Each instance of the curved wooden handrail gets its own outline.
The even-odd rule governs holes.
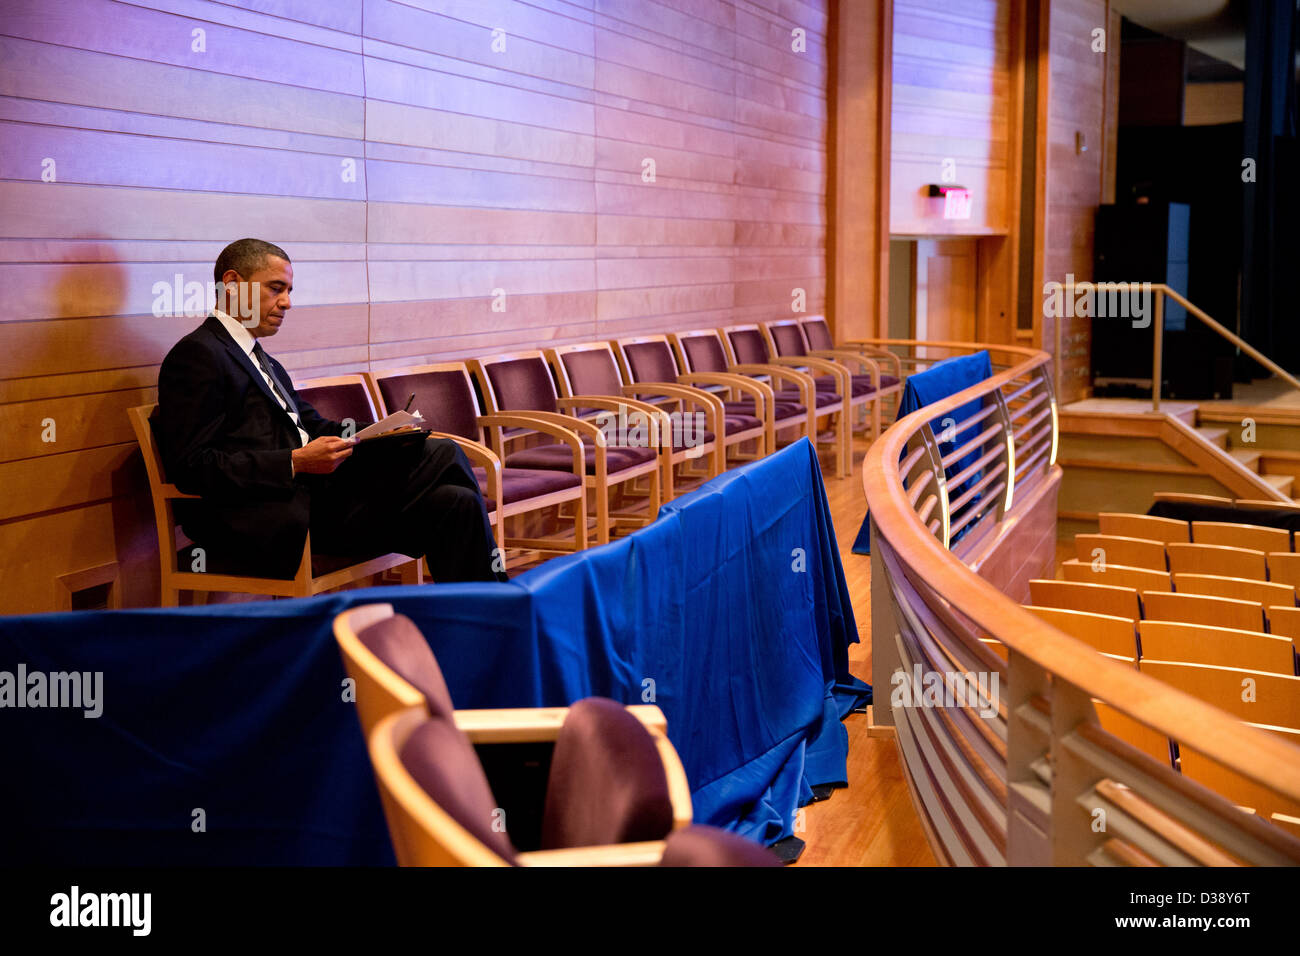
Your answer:
[[[864,460],[863,480],[872,526],[873,551],[886,557],[873,558],[873,604],[882,597],[898,605],[900,590],[912,587],[914,595],[928,592],[936,606],[924,606],[924,599],[897,610],[914,628],[943,609],[941,625],[963,620],[1005,646],[1012,662],[1002,673],[1013,684],[1012,700],[1026,691],[1014,687],[1017,677],[1036,669],[1048,675],[1052,690],[1068,686],[1187,746],[1285,798],[1300,802],[1300,762],[1297,748],[1222,711],[1101,654],[1035,616],[978,574],[925,525],[900,472],[900,460],[915,462],[917,439],[937,420],[971,402],[1002,394],[1004,388],[1028,375],[1046,375],[1052,359],[1048,353],[1022,347],[908,340],[872,340],[883,345],[929,346],[1001,351],[1020,357],[1016,364],[967,389],[906,416],[886,431],[871,447]],[[965,636],[941,648],[954,662],[971,656],[959,645]],[[927,646],[944,643],[929,627],[918,640]],[[1059,468],[1045,459],[1019,474]],[[1273,846],[1273,835],[1261,831],[1251,835]],[[890,640],[888,634],[873,635],[873,643]],[[1008,474],[1011,492],[1020,479]],[[878,709],[887,690],[877,690]],[[1279,853],[1300,863],[1300,854]],[[875,581],[877,570],[889,581]],[[1057,440],[1053,413],[1052,444]]]

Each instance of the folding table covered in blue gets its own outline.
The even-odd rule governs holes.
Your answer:
[[[791,834],[794,814],[816,785],[844,783],[848,735],[839,720],[870,691],[847,673],[847,649],[856,628],[815,452],[805,440],[772,456],[735,470],[663,508],[657,523],[607,546],[554,560],[508,583],[371,588],[308,599],[180,609],[73,613],[0,618],[0,673],[102,672],[102,715],[0,702],[0,763],[7,777],[0,800],[9,835],[0,844],[0,861],[96,864],[384,864],[393,857],[353,704],[344,701],[344,674],[331,628],[335,614],[357,604],[384,601],[411,617],[429,639],[459,708],[559,706],[590,695],[660,705],[691,784],[697,822],[721,825],[770,844]]]

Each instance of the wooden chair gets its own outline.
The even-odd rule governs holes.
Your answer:
[[[1300,677],[1283,675],[1248,669],[1165,661],[1143,657],[1138,664],[1141,671],[1230,713],[1245,721],[1300,729]],[[1246,690],[1253,690],[1254,700],[1242,700]]]
[[[1134,589],[1138,591],[1153,590],[1172,590],[1169,573],[1148,569],[1130,567],[1118,564],[1107,564],[1094,569],[1092,561],[1084,562],[1073,559],[1062,563],[1061,570],[1065,580],[1089,583],[1107,584]]]
[[[1102,729],[1151,757],[1164,766],[1173,767],[1170,739],[1096,698],[1092,702]]]
[[[658,334],[624,338],[610,342],[626,381],[642,386],[657,387],[659,383],[681,385],[702,389],[716,395],[722,403],[726,424],[723,445],[725,457],[751,461],[775,451],[776,410],[772,386],[746,376],[717,372],[682,372],[668,335]],[[751,442],[755,445],[752,453],[742,452],[742,447]],[[785,416],[798,415],[793,409]]]
[[[1293,551],[1291,533],[1284,529],[1248,524],[1208,521],[1193,521],[1191,525],[1193,542],[1200,544],[1220,545],[1264,552],[1288,552]]]
[[[409,399],[437,436],[456,442],[473,464],[497,538],[498,547],[544,552],[566,553],[586,549],[588,538],[583,441],[574,430],[524,413],[488,416],[482,414],[466,362],[455,361],[368,373],[368,377],[383,415],[404,407]],[[504,468],[498,455],[486,446],[485,428],[526,428],[546,435],[570,450],[568,470]],[[542,537],[507,534],[507,521],[554,507],[560,515],[571,506],[573,535],[570,539],[560,532]]]
[[[830,419],[829,437],[824,438],[814,428],[815,444],[830,444],[835,454],[836,472],[839,477],[849,477],[852,469],[852,424],[851,420],[852,378],[850,370],[835,362],[806,356],[794,357],[781,356],[772,352],[760,326],[756,324],[728,325],[719,330],[733,365],[766,366],[784,366],[812,377],[815,391],[816,416]],[[775,394],[794,397],[794,392],[783,392],[778,389]]]
[[[808,358],[831,362],[848,370],[850,390],[849,407],[850,421],[854,408],[870,409],[869,419],[864,417],[864,429],[869,423],[871,440],[880,435],[884,400],[889,396],[900,397],[903,389],[903,380],[901,374],[890,375],[882,371],[877,357],[871,357],[857,350],[827,348],[815,351],[806,336],[804,322],[793,318],[763,322],[761,327],[770,355],[785,358],[803,359]],[[818,387],[829,388],[831,381],[823,378],[825,384]]]
[[[864,341],[846,341],[836,345],[823,315],[810,315],[798,321],[808,347],[808,354],[819,357],[835,359],[839,356],[857,355],[873,360],[881,370],[881,397],[892,399],[881,412],[887,422],[897,418],[897,410],[901,403],[905,382],[901,358],[891,350],[878,344]]]
[[[1184,745],[1180,747],[1180,766],[1184,776],[1199,783],[1244,808],[1249,808],[1262,818],[1271,820],[1272,814],[1294,817],[1300,816],[1300,804],[1278,795],[1243,776],[1224,767],[1215,761]]]
[[[344,423],[346,436],[380,419],[376,402],[369,383],[363,373],[350,374],[312,379],[298,383],[295,389],[299,397],[307,402],[324,418]],[[350,432],[346,430],[349,425],[353,426]]]
[[[594,396],[633,399],[641,403],[649,412],[645,427],[660,427],[664,433],[660,437],[666,448],[663,484],[666,500],[676,493],[675,469],[685,469],[683,477],[698,484],[719,475],[726,467],[724,445],[718,436],[724,435],[726,423],[721,399],[701,389],[670,383],[651,389],[625,380],[610,343],[602,341],[547,348],[544,353],[552,368],[560,395],[566,399]],[[596,411],[594,416],[611,415],[606,411]]]
[[[1091,563],[1098,560],[1102,564],[1115,564],[1164,572],[1168,571],[1164,542],[1106,534],[1076,534],[1075,539],[1076,557],[1081,562]]]
[[[1100,533],[1108,535],[1115,535],[1164,542],[1187,542],[1191,541],[1189,521],[1138,514],[1120,513],[1100,513],[1098,516]]]
[[[1257,602],[1190,593],[1143,592],[1143,619],[1186,623],[1257,632],[1262,630],[1264,621],[1262,605]]]
[[[380,573],[409,564],[414,564],[415,584],[423,583],[422,561],[405,555],[393,553],[359,562],[343,557],[312,555],[310,532],[304,542],[302,558],[293,579],[284,579],[180,570],[178,564],[179,541],[173,502],[180,499],[195,499],[199,496],[184,493],[166,479],[161,455],[156,443],[151,420],[157,404],[128,408],[128,415],[145,463],[155,515],[160,555],[160,602],[163,607],[178,606],[181,591],[200,593],[229,592],[285,597],[310,596],[368,579]]]
[[[789,442],[805,436],[815,443],[817,434],[818,404],[833,402],[834,395],[818,393],[812,376],[782,365],[737,363],[729,351],[721,332],[715,328],[668,333],[680,367],[687,374],[716,374],[741,375],[752,379],[773,392],[773,430],[775,440]]]
[[[1145,620],[1139,623],[1142,658],[1239,668],[1295,676],[1293,648],[1290,639],[1255,631],[1236,630],[1231,628],[1174,622]]]
[[[1269,580],[1295,588],[1300,586],[1300,554],[1289,551],[1282,552],[1271,552],[1267,554]]]
[[[1142,614],[1137,589],[1081,582],[1040,579],[1034,579],[1029,582],[1032,605],[1042,608],[1057,608],[1125,618],[1135,622]]]
[[[1130,618],[1049,607],[1026,605],[1026,609],[1045,621],[1102,653],[1132,662],[1137,658],[1137,645],[1134,619]]]
[[[604,432],[595,424],[577,417],[580,410],[598,409],[624,415],[634,412],[654,417],[661,413],[655,408],[632,399],[588,396],[578,399],[560,397],[543,353],[537,349],[474,359],[468,363],[482,395],[489,416],[526,414],[530,419],[547,421],[572,431],[583,439],[586,459],[584,486],[595,498],[597,544],[609,543],[613,527],[642,527],[654,521],[665,498],[662,483],[670,449],[661,442],[651,447],[606,447]],[[506,467],[569,469],[568,455],[561,459],[545,448],[529,447],[509,452],[509,446],[538,431],[532,427],[487,426],[492,447]],[[648,483],[646,515],[611,515],[609,495],[617,487],[630,491],[643,479]]]
[[[1206,574],[1263,581],[1267,579],[1267,565],[1265,552],[1228,546],[1193,543],[1171,543],[1166,547],[1171,573]]]
[[[1232,598],[1248,601],[1264,606],[1295,606],[1295,589],[1283,584],[1259,580],[1204,574],[1179,573],[1174,575],[1175,589],[1180,592]]]

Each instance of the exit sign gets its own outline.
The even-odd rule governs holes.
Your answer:
[[[969,190],[961,188],[949,188],[944,191],[944,207],[943,218],[950,220],[964,220],[971,218],[972,196]]]

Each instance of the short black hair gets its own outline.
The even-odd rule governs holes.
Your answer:
[[[263,266],[268,256],[275,256],[283,259],[287,262],[291,261],[286,252],[277,245],[255,238],[242,238],[227,245],[218,256],[214,268],[214,280],[220,284],[225,272],[232,269],[244,278],[248,278]]]

